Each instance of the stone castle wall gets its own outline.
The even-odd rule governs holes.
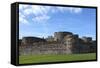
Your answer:
[[[35,54],[71,54],[76,53],[74,54],[79,53],[87,53],[96,52],[96,42],[91,42],[93,41],[89,42],[88,42],[90,40],[91,40],[90,38],[86,39],[85,37],[85,40],[87,40],[89,40],[87,41],[87,42],[83,40],[84,39],[81,39],[77,36],[79,35],[75,35],[69,32],[57,32],[55,33],[54,34],[54,40],[53,38],[51,39],[50,37],[50,41],[45,41],[47,40],[39,38],[33,37],[29,38],[29,37],[22,39],[22,42],[20,42],[19,51],[19,55],[27,55],[32,54],[30,55]],[[47,39],[49,40],[49,38]]]

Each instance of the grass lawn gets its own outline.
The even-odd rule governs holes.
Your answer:
[[[32,63],[36,63],[49,62],[56,62],[67,61],[71,61],[84,60],[95,60],[96,58],[96,53],[90,53],[86,54],[72,54],[58,55],[49,55],[51,54],[47,55],[31,55],[19,56],[19,64],[23,64]]]

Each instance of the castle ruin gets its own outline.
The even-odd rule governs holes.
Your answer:
[[[45,38],[31,37],[24,37],[20,40],[19,41],[19,55],[27,55],[42,54],[70,54],[85,53],[91,53],[96,52],[96,41],[93,41],[91,37],[87,37],[79,38],[79,36],[70,32],[55,32],[54,34],[54,38],[53,36],[48,36],[50,37],[43,39]]]

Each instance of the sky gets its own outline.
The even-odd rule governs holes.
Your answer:
[[[80,38],[81,37],[85,36],[89,37],[93,37],[91,38],[95,39],[96,33],[96,9],[92,8],[84,8],[80,7],[82,8],[76,7],[69,7],[53,6],[48,6],[36,5],[32,5],[20,4],[19,7],[19,38],[21,39],[22,37],[29,36],[41,37],[42,38],[44,37],[45,38],[52,35],[53,37],[55,31],[56,32],[63,31],[72,32],[74,34],[78,34]]]

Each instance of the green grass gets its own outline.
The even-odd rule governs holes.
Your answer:
[[[23,64],[32,63],[36,63],[49,62],[55,62],[68,61],[76,61],[80,60],[78,61],[83,60],[95,60],[96,58],[96,53],[89,53],[87,54],[73,54],[59,55],[49,55],[51,54],[47,55],[31,55],[23,56],[19,56],[19,64]]]

